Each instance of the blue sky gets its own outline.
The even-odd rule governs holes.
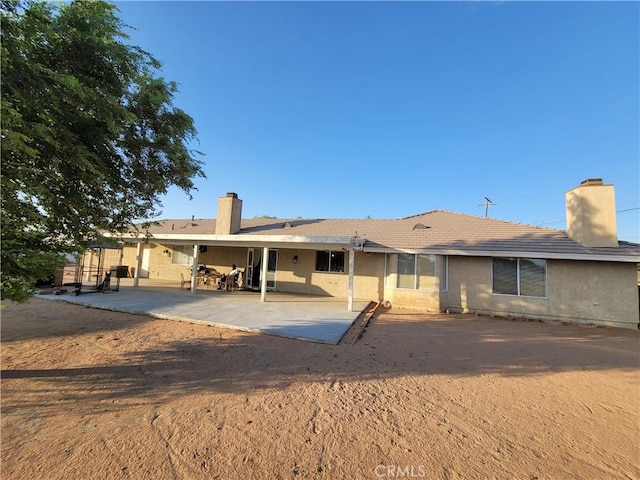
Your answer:
[[[282,218],[397,218],[437,209],[484,216],[484,196],[497,204],[489,209],[490,217],[565,230],[565,192],[587,178],[598,178],[615,185],[619,239],[640,242],[640,2],[243,2],[174,2],[115,2],[122,20],[137,30],[130,30],[131,43],[141,46],[163,63],[161,75],[180,84],[173,104],[193,116],[203,157],[207,179],[198,180],[192,199],[175,189],[164,198],[163,218],[215,218],[218,197],[235,191],[243,201],[244,218],[266,215]]]

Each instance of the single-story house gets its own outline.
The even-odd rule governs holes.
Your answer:
[[[243,273],[244,287],[259,290],[264,301],[269,290],[346,298],[346,308],[352,309],[353,299],[389,302],[393,308],[406,308],[437,312],[460,312],[546,320],[571,321],[638,329],[639,319],[637,265],[640,261],[640,245],[617,240],[614,186],[603,183],[601,179],[590,179],[566,193],[567,230],[563,231],[440,210],[436,210],[397,219],[302,219],[242,218],[242,202],[234,192],[218,198],[217,219],[175,219],[161,220],[143,230],[118,237],[124,247],[107,262],[129,266],[136,286],[139,278],[168,279],[179,283],[182,276],[190,280],[191,291],[195,293],[197,267],[202,264],[224,273],[235,263]],[[93,262],[89,253],[84,263]]]

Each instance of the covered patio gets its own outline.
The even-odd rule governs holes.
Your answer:
[[[75,296],[70,294],[42,295],[38,297],[58,301],[64,301],[97,308],[151,316],[157,318],[200,323],[321,343],[338,344],[351,325],[369,305],[370,301],[353,301],[353,312],[344,309],[346,300],[342,298],[274,292],[270,293],[265,301],[259,292],[241,291],[227,292],[204,288],[197,290],[195,294],[186,289],[180,289],[176,282],[138,278],[137,287],[133,287],[133,278],[121,279],[119,291],[88,293]]]
[[[303,251],[328,251],[333,250],[348,253],[347,273],[348,281],[343,293],[333,298],[342,297],[348,311],[353,312],[358,311],[354,296],[355,252],[363,250],[365,240],[356,236],[332,235],[283,235],[237,234],[167,233],[155,233],[142,236],[137,232],[115,236],[106,233],[104,238],[111,238],[118,245],[135,245],[136,250],[133,268],[133,286],[137,288],[141,281],[145,254],[145,245],[168,245],[173,248],[182,246],[190,249],[189,264],[189,284],[192,294],[198,289],[198,267],[209,262],[200,262],[201,252],[205,252],[210,248],[236,249],[240,248],[259,252],[262,261],[257,265],[247,263],[243,268],[243,279],[248,273],[250,278],[258,271],[260,300],[265,303],[269,286],[269,274],[270,252],[280,249],[295,249]],[[182,272],[181,284],[186,284],[187,276]],[[166,257],[172,257],[171,251],[165,247]],[[242,265],[241,261],[229,262],[228,267],[231,263]],[[294,255],[293,264],[297,263],[298,256]],[[119,265],[123,264],[121,256]]]

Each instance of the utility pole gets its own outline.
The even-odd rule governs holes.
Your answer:
[[[480,204],[477,206],[484,206],[485,208],[485,217],[488,217],[488,214],[489,206],[499,205],[496,203],[492,202],[489,198],[485,196],[485,202],[484,204]]]

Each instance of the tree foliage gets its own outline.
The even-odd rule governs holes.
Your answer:
[[[50,2],[2,0],[1,7],[1,100],[2,174],[1,178],[2,278],[2,298],[20,301],[27,299],[36,279],[52,274],[62,254],[82,251],[104,231],[118,232],[132,227],[134,219],[150,218],[158,214],[161,205],[159,198],[173,184],[188,193],[194,188],[193,178],[204,175],[198,153],[187,146],[198,138],[193,119],[172,104],[177,85],[158,76],[160,64],[151,54],[127,43],[129,38],[114,5],[101,1],[78,1],[56,4]]]

